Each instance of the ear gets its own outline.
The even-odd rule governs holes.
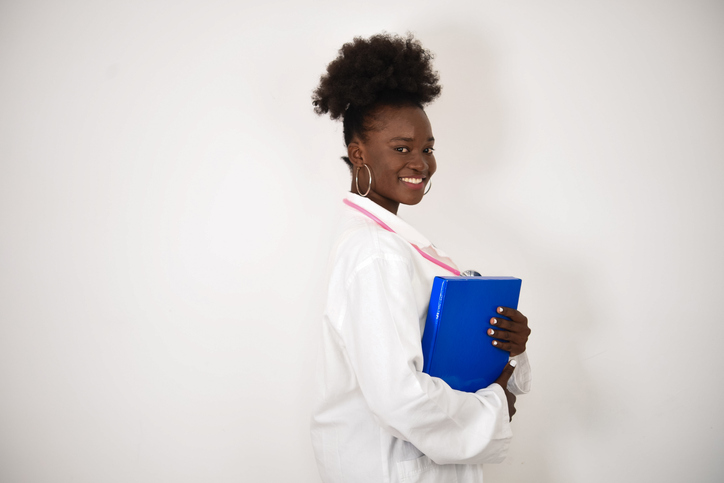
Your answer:
[[[347,148],[348,152],[348,157],[351,163],[356,167],[362,167],[365,163],[365,158],[364,149],[362,145],[357,141],[353,141],[348,144]]]

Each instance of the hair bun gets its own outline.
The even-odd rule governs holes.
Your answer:
[[[363,109],[379,102],[409,102],[423,106],[431,102],[440,95],[439,75],[432,68],[432,54],[427,50],[410,34],[405,37],[385,33],[375,35],[366,40],[358,36],[351,42],[344,44],[339,52],[339,56],[327,66],[327,72],[321,77],[320,82],[312,97],[315,112],[320,115],[328,113],[333,120],[342,117],[348,108]]]

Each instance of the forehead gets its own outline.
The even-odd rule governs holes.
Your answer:
[[[426,114],[422,108],[415,106],[382,106],[373,112],[371,117],[370,134],[376,134],[381,137],[402,137],[427,139],[432,137],[432,130],[430,122]]]

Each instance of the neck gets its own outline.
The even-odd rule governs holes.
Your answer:
[[[397,215],[398,209],[400,203],[381,197],[372,191],[366,197],[377,204],[393,214]],[[350,192],[357,194],[356,187],[353,180],[352,185]]]

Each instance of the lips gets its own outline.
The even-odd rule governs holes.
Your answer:
[[[414,184],[418,184],[422,183],[423,179],[421,178],[398,178],[402,181],[408,183]]]

